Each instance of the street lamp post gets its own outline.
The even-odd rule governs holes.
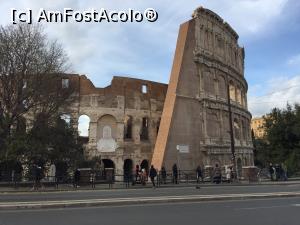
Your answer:
[[[230,88],[228,83],[227,87],[228,103],[229,122],[230,134],[231,152],[232,156],[233,170],[233,177],[235,181],[237,178],[236,162],[235,153],[235,143],[233,130],[232,115],[231,107],[230,92]]]

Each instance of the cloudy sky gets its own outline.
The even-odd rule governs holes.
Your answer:
[[[29,8],[36,14],[41,7],[47,10],[63,10],[64,7],[82,11],[94,8],[95,9],[105,8],[109,10],[127,10],[131,8],[137,10],[144,10],[148,8],[154,8],[159,14],[158,22],[127,23],[43,23],[47,33],[50,38],[58,39],[64,46],[70,58],[72,72],[87,75],[97,87],[103,87],[109,85],[113,75],[128,76],[168,83],[175,48],[179,25],[190,18],[194,9],[201,5],[216,12],[225,20],[230,23],[240,36],[240,45],[246,48],[245,75],[249,85],[248,96],[249,109],[254,116],[259,116],[269,112],[272,107],[284,107],[287,102],[292,103],[296,101],[300,102],[300,2],[295,0],[159,0],[148,1],[144,0],[87,0],[83,1],[75,0],[62,0],[58,1],[48,0],[0,0],[0,25],[11,24],[11,8],[22,10]]]

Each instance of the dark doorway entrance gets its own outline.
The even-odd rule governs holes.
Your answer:
[[[148,160],[143,160],[141,163],[140,168],[141,166],[141,170],[144,169],[146,170],[148,176],[149,172],[148,174],[149,170],[149,165]]]
[[[104,179],[108,179],[108,177],[113,180],[114,180],[115,172],[115,165],[113,161],[109,159],[102,159],[102,161],[104,165],[104,171],[103,176],[104,174]]]
[[[104,168],[115,168],[115,165],[113,161],[109,159],[102,159],[103,165],[104,163]]]
[[[128,159],[124,160],[123,172],[124,180],[128,180],[130,181],[132,180],[133,170],[132,172],[133,168],[133,163],[131,159]]]

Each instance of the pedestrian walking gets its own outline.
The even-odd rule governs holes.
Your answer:
[[[90,182],[93,189],[95,189],[95,183],[96,175],[95,171],[92,170],[90,174]]]
[[[213,182],[217,184],[221,183],[221,170],[218,164],[216,164],[214,169],[213,178]]]
[[[172,168],[173,176],[173,182],[174,184],[178,184],[178,169],[176,163],[175,163]]]
[[[166,184],[166,180],[167,174],[166,170],[164,166],[163,165],[161,169],[161,173],[162,183],[165,184]]]
[[[127,189],[130,185],[131,175],[131,171],[127,170],[124,170],[124,180],[125,186]]]
[[[277,181],[281,179],[280,175],[281,175],[280,167],[279,164],[275,164],[275,168],[274,166],[275,172],[275,180]]]
[[[226,175],[226,179],[228,183],[231,183],[232,181],[231,177],[232,179],[232,166],[228,166],[227,168],[226,166],[226,172],[225,170]]]
[[[269,164],[269,169],[270,177],[271,181],[275,181],[274,180],[275,171],[273,170],[275,170],[272,163]]]
[[[286,181],[287,181],[288,177],[287,176],[287,168],[285,164],[283,163],[281,164],[282,172],[283,180]]]
[[[151,165],[150,172],[149,171],[149,176],[151,180],[153,187],[154,189],[155,187],[155,177],[157,176],[157,172],[153,165]]]
[[[34,180],[34,184],[32,189],[34,190],[38,190],[41,186],[41,183],[40,182],[42,178],[42,168],[36,164],[33,164],[32,173],[33,178]]]
[[[78,183],[79,185],[80,177],[80,171],[78,168],[74,171],[73,180],[73,184],[74,188],[78,188],[79,187]]]
[[[141,184],[144,186],[146,185],[147,174],[145,168],[142,168],[141,172],[140,173]]]
[[[201,180],[202,184],[203,182],[203,176],[202,169],[200,165],[198,165],[198,168],[197,166],[196,171],[197,182],[198,184],[201,178]]]

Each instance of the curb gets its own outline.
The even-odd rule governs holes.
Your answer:
[[[89,191],[110,190],[129,190],[144,189],[148,189],[153,187],[151,186],[132,186],[128,188],[123,187],[119,186],[121,187],[106,188],[106,187],[102,188],[96,187],[95,189],[91,188],[84,188],[75,189],[71,188],[67,189],[41,189],[37,191],[31,191],[30,189],[26,190],[20,190],[16,189],[8,190],[1,190],[0,188],[0,195],[7,194],[17,194],[32,193],[65,192],[72,192]],[[229,184],[225,183],[221,184],[190,184],[168,185],[162,185],[156,188],[163,188],[161,189],[168,188],[192,188],[196,186],[205,187],[203,188],[210,187],[230,187],[230,186],[234,187],[239,186],[237,187],[256,186],[271,186],[276,185],[280,186],[289,185],[295,185],[300,184],[300,182],[295,182],[291,181],[291,182],[273,182],[251,183],[233,183]]]
[[[104,206],[114,206],[131,205],[150,204],[169,203],[192,202],[219,201],[239,200],[254,199],[275,198],[300,197],[300,192],[275,192],[273,193],[266,193],[244,194],[234,194],[212,195],[198,195],[176,196],[149,197],[142,197],[138,199],[132,198],[118,198],[104,199],[80,200],[58,201],[48,201],[26,202],[12,202],[0,203],[0,210],[26,209],[65,208],[85,207]]]

